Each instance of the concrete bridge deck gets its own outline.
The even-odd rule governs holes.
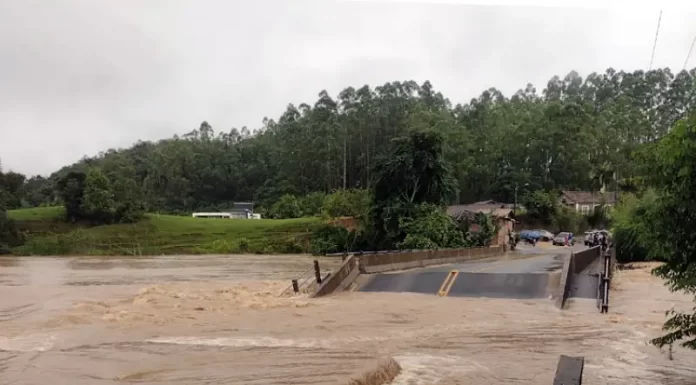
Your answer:
[[[561,270],[564,262],[571,252],[583,249],[582,247],[555,247],[547,245],[533,247],[523,246],[503,257],[396,272],[368,275],[359,284],[359,291],[370,292],[408,292],[446,296],[458,296],[523,299],[540,298],[548,298],[554,294],[559,283]],[[576,293],[585,294],[581,289]]]

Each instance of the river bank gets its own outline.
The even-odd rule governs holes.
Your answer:
[[[209,219],[167,215],[148,214],[144,220],[134,224],[120,224],[89,227],[82,224],[69,223],[63,220],[64,211],[59,206],[8,211],[8,217],[16,221],[18,227],[25,235],[26,243],[11,250],[13,255],[152,255],[213,254],[238,254],[242,253],[263,254],[309,253],[309,236],[322,222],[320,218],[305,218],[282,220],[263,219],[255,220],[243,220]]]

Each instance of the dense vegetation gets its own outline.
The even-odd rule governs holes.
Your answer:
[[[374,169],[376,181],[370,189],[368,211],[359,216],[362,227],[350,232],[336,228],[320,230],[313,240],[313,251],[349,251],[357,249],[367,249],[376,250],[453,248],[488,245],[496,230],[490,219],[484,215],[456,220],[445,213],[446,204],[457,192],[455,180],[444,158],[444,137],[439,132],[414,132],[405,137],[392,139],[392,152],[378,161]],[[479,221],[480,231],[472,234],[469,230],[470,221]]]
[[[443,138],[442,165],[448,169],[448,189],[438,204],[471,202],[488,198],[511,203],[517,195],[527,204],[536,192],[564,189],[593,190],[616,186],[625,191],[638,191],[640,179],[631,154],[645,143],[662,137],[695,104],[694,70],[672,74],[669,69],[627,72],[610,70],[582,78],[574,71],[562,78],[554,76],[540,93],[530,84],[508,98],[492,87],[468,103],[454,105],[427,82],[421,84],[411,81],[387,83],[378,87],[345,88],[335,99],[323,90],[314,104],[289,105],[277,120],[264,118],[262,126],[253,131],[245,127],[215,132],[207,122],[183,136],[154,142],[139,142],[128,149],[112,149],[61,169],[46,178],[5,172],[0,179],[0,205],[6,209],[62,204],[67,208],[67,218],[76,223],[101,224],[138,222],[145,211],[170,214],[230,207],[233,201],[253,201],[266,218],[292,218],[315,215],[368,217],[368,207],[381,198],[368,195],[379,187],[381,165],[413,132],[436,132]],[[4,244],[22,242],[10,221],[0,218]],[[537,216],[562,228],[578,219],[557,214],[549,218],[542,204]],[[351,197],[333,194],[337,191],[359,191]],[[337,201],[326,206],[326,199]]]
[[[696,225],[696,181],[694,171],[696,167],[696,110],[692,110],[689,116],[676,122],[672,130],[660,139],[646,144],[635,155],[636,165],[639,170],[641,188],[636,193],[624,196],[621,204],[612,214],[617,253],[620,262],[655,260],[664,262],[652,272],[664,279],[671,290],[683,291],[692,295],[696,293],[696,236],[693,230]],[[678,342],[692,349],[696,348],[696,307],[692,313],[680,313],[673,310],[667,313],[669,317],[664,325],[665,335],[650,341],[660,347]]]
[[[72,171],[98,166],[114,187],[136,193],[150,211],[172,213],[226,207],[233,201],[253,201],[268,209],[285,194],[303,197],[314,192],[329,193],[339,189],[371,187],[375,183],[374,168],[379,161],[394,149],[391,140],[415,131],[437,131],[445,137],[444,157],[452,172],[458,191],[451,201],[471,202],[490,198],[512,203],[517,186],[519,196],[543,188],[590,190],[613,185],[615,171],[622,188],[633,188],[636,169],[629,155],[643,143],[659,138],[694,105],[694,70],[673,74],[667,69],[627,72],[610,69],[603,73],[593,73],[583,79],[573,71],[563,78],[553,77],[540,93],[531,84],[508,98],[492,87],[466,104],[454,105],[427,82],[420,85],[412,81],[386,83],[378,87],[345,88],[335,99],[323,90],[314,104],[289,105],[278,119],[263,119],[263,125],[253,132],[245,127],[216,131],[206,122],[187,134],[155,142],[140,142],[127,149],[112,149],[59,170],[48,178],[29,178],[20,201],[14,200],[9,208],[50,203],[60,199],[56,187],[59,180]]]
[[[668,69],[626,72],[609,69],[602,73],[592,73],[583,79],[574,71],[562,78],[553,76],[540,93],[530,84],[508,98],[492,87],[467,103],[454,105],[427,82],[421,84],[411,81],[387,83],[378,87],[346,88],[334,98],[323,90],[314,104],[291,105],[276,119],[263,118],[263,125],[252,131],[246,127],[216,131],[207,123],[184,135],[153,142],[139,142],[128,149],[112,149],[65,167],[46,177],[28,177],[8,171],[0,179],[0,205],[7,209],[65,204],[70,220],[93,223],[135,223],[146,211],[169,214],[231,207],[233,201],[254,201],[264,217],[291,218],[325,213],[323,200],[336,190],[372,190],[378,181],[377,166],[399,146],[397,138],[407,137],[414,132],[437,132],[444,138],[443,155],[456,192],[445,197],[447,203],[463,203],[489,199],[512,203],[518,195],[522,201],[534,192],[565,189],[594,190],[618,185],[623,191],[639,191],[639,171],[630,155],[644,144],[661,137],[695,104],[694,80],[696,70],[673,73]],[[337,205],[332,215],[363,213],[368,200],[355,201],[359,208]],[[3,218],[3,228],[12,228]]]

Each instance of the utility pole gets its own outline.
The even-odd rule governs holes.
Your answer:
[[[347,186],[347,134],[348,133],[344,132],[343,151],[343,190],[346,190]]]
[[[614,201],[615,208],[617,204],[618,206],[618,198],[619,200],[618,191],[618,185],[619,175],[618,166],[616,170],[615,169],[614,186],[614,196],[615,202]]]
[[[514,205],[514,210],[516,213],[518,202],[518,183],[516,183],[515,186],[514,193],[514,200],[515,198]],[[530,183],[526,183],[525,182],[524,187],[528,187]]]

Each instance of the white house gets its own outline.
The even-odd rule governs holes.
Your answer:
[[[594,212],[597,207],[603,207],[601,206],[612,207],[616,205],[616,195],[614,191],[602,193],[595,192],[564,190],[560,198],[561,204],[572,208],[577,212],[584,214],[590,214]]]

